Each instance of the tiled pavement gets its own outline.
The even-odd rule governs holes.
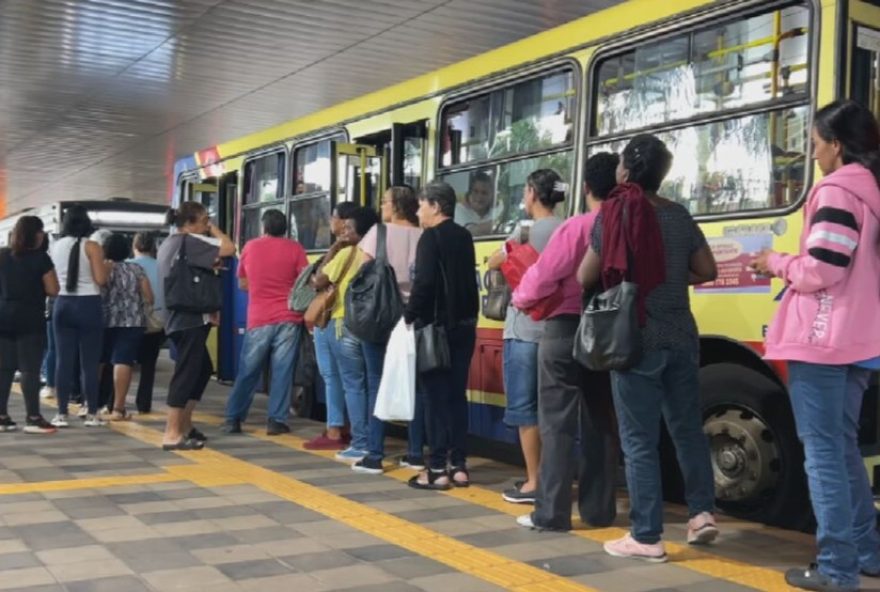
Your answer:
[[[670,544],[671,563],[649,566],[605,556],[599,541],[618,535],[619,529],[579,530],[572,533],[540,533],[517,528],[512,516],[527,510],[502,503],[497,493],[519,476],[516,468],[480,459],[473,461],[474,488],[444,493],[414,491],[400,482],[410,474],[399,469],[382,476],[359,475],[334,460],[298,449],[301,441],[321,428],[311,422],[295,422],[293,436],[272,439],[259,432],[241,436],[222,436],[215,424],[229,388],[212,383],[201,408],[210,451],[176,454],[162,452],[154,443],[161,426],[161,416],[145,417],[116,429],[87,430],[79,425],[50,437],[0,433],[0,590],[93,592],[184,591],[396,591],[571,590],[716,592],[783,589],[781,569],[809,562],[813,540],[805,535],[725,519],[720,544],[699,553]],[[668,542],[684,538],[682,508],[668,506]],[[256,398],[251,426],[262,427],[264,398]],[[14,395],[13,413],[21,414],[20,396]],[[626,503],[622,500],[619,526],[625,526]],[[866,589],[880,589],[875,582],[865,581]]]

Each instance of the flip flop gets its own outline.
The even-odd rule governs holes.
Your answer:
[[[182,438],[177,443],[169,444],[163,444],[161,448],[165,451],[187,451],[200,450],[204,447],[204,443],[192,439]]]

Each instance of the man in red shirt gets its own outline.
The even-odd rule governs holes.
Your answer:
[[[238,266],[239,286],[249,294],[247,314],[247,330],[242,348],[238,375],[226,406],[226,423],[223,430],[228,433],[239,433],[253,400],[255,389],[267,360],[270,364],[271,377],[269,392],[267,435],[276,435],[290,432],[288,421],[293,376],[303,324],[302,314],[288,310],[288,295],[301,271],[308,265],[305,250],[298,242],[284,238],[287,230],[287,219],[280,210],[271,209],[264,212],[261,219],[263,236],[249,241],[243,249]]]

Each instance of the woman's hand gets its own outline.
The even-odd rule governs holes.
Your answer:
[[[769,258],[773,251],[769,249],[763,249],[749,265],[750,268],[760,274],[768,276],[773,276],[775,275],[769,267]]]

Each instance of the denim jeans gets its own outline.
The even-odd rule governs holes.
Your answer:
[[[345,427],[345,401],[343,388],[337,360],[331,348],[331,341],[335,339],[334,328],[335,322],[331,321],[325,329],[315,327],[313,335],[316,359],[319,371],[325,386],[326,422],[327,427],[341,428]]]
[[[50,318],[46,325],[47,344],[41,367],[41,374],[45,381],[47,387],[54,388],[55,384],[55,370],[56,366],[55,337],[53,322]]]
[[[538,426],[538,343],[525,341],[517,339],[505,339],[503,343],[503,374],[506,403],[504,418],[504,423],[513,427]]]
[[[451,357],[451,368],[446,370],[435,370],[421,375],[425,391],[426,424],[428,428],[428,439],[430,451],[428,466],[435,470],[445,470],[448,463],[455,467],[466,467],[466,451],[469,417],[467,394],[468,374],[475,344],[476,334],[475,323],[467,323],[446,329]]]
[[[88,414],[97,414],[98,410],[99,384],[98,386],[99,362],[102,351],[103,325],[103,317],[101,296],[58,296],[54,306],[53,322],[56,341],[56,384],[59,414],[67,414],[69,401],[76,369],[76,352],[79,353],[81,382],[88,407]]]
[[[254,397],[255,391],[267,360],[270,364],[271,379],[269,387],[268,420],[286,424],[289,417],[294,370],[297,357],[302,326],[292,323],[278,323],[249,329],[246,333],[241,352],[239,373],[229,397],[226,409],[226,420],[243,422],[246,418]]]
[[[874,573],[880,570],[880,537],[876,529],[876,516],[871,489],[858,445],[858,422],[863,395],[872,372],[864,368],[789,362],[789,390],[798,436],[804,446],[806,471],[812,505],[817,521],[818,566],[820,571],[841,586],[857,586],[859,569]]]
[[[351,448],[360,451],[366,451],[368,446],[368,387],[366,365],[360,340],[355,337],[343,328],[341,334],[337,335],[336,325],[342,323],[341,318],[330,322],[327,328],[330,333],[331,350],[337,363],[344,393],[345,407],[349,419],[351,435]]]
[[[382,460],[384,456],[385,422],[374,416],[374,411],[385,358],[386,344],[380,344],[364,341],[359,341],[366,374],[368,426],[368,445],[366,449],[371,459]]]
[[[698,379],[699,353],[694,349],[646,351],[638,365],[626,372],[612,372],[612,386],[622,448],[624,452],[628,491],[631,502],[631,534],[639,543],[652,544],[660,540],[663,529],[663,507],[659,453],[660,421],[662,415],[674,444],[685,484],[685,495],[690,517],[714,509],[714,480],[707,438],[703,432]]]

